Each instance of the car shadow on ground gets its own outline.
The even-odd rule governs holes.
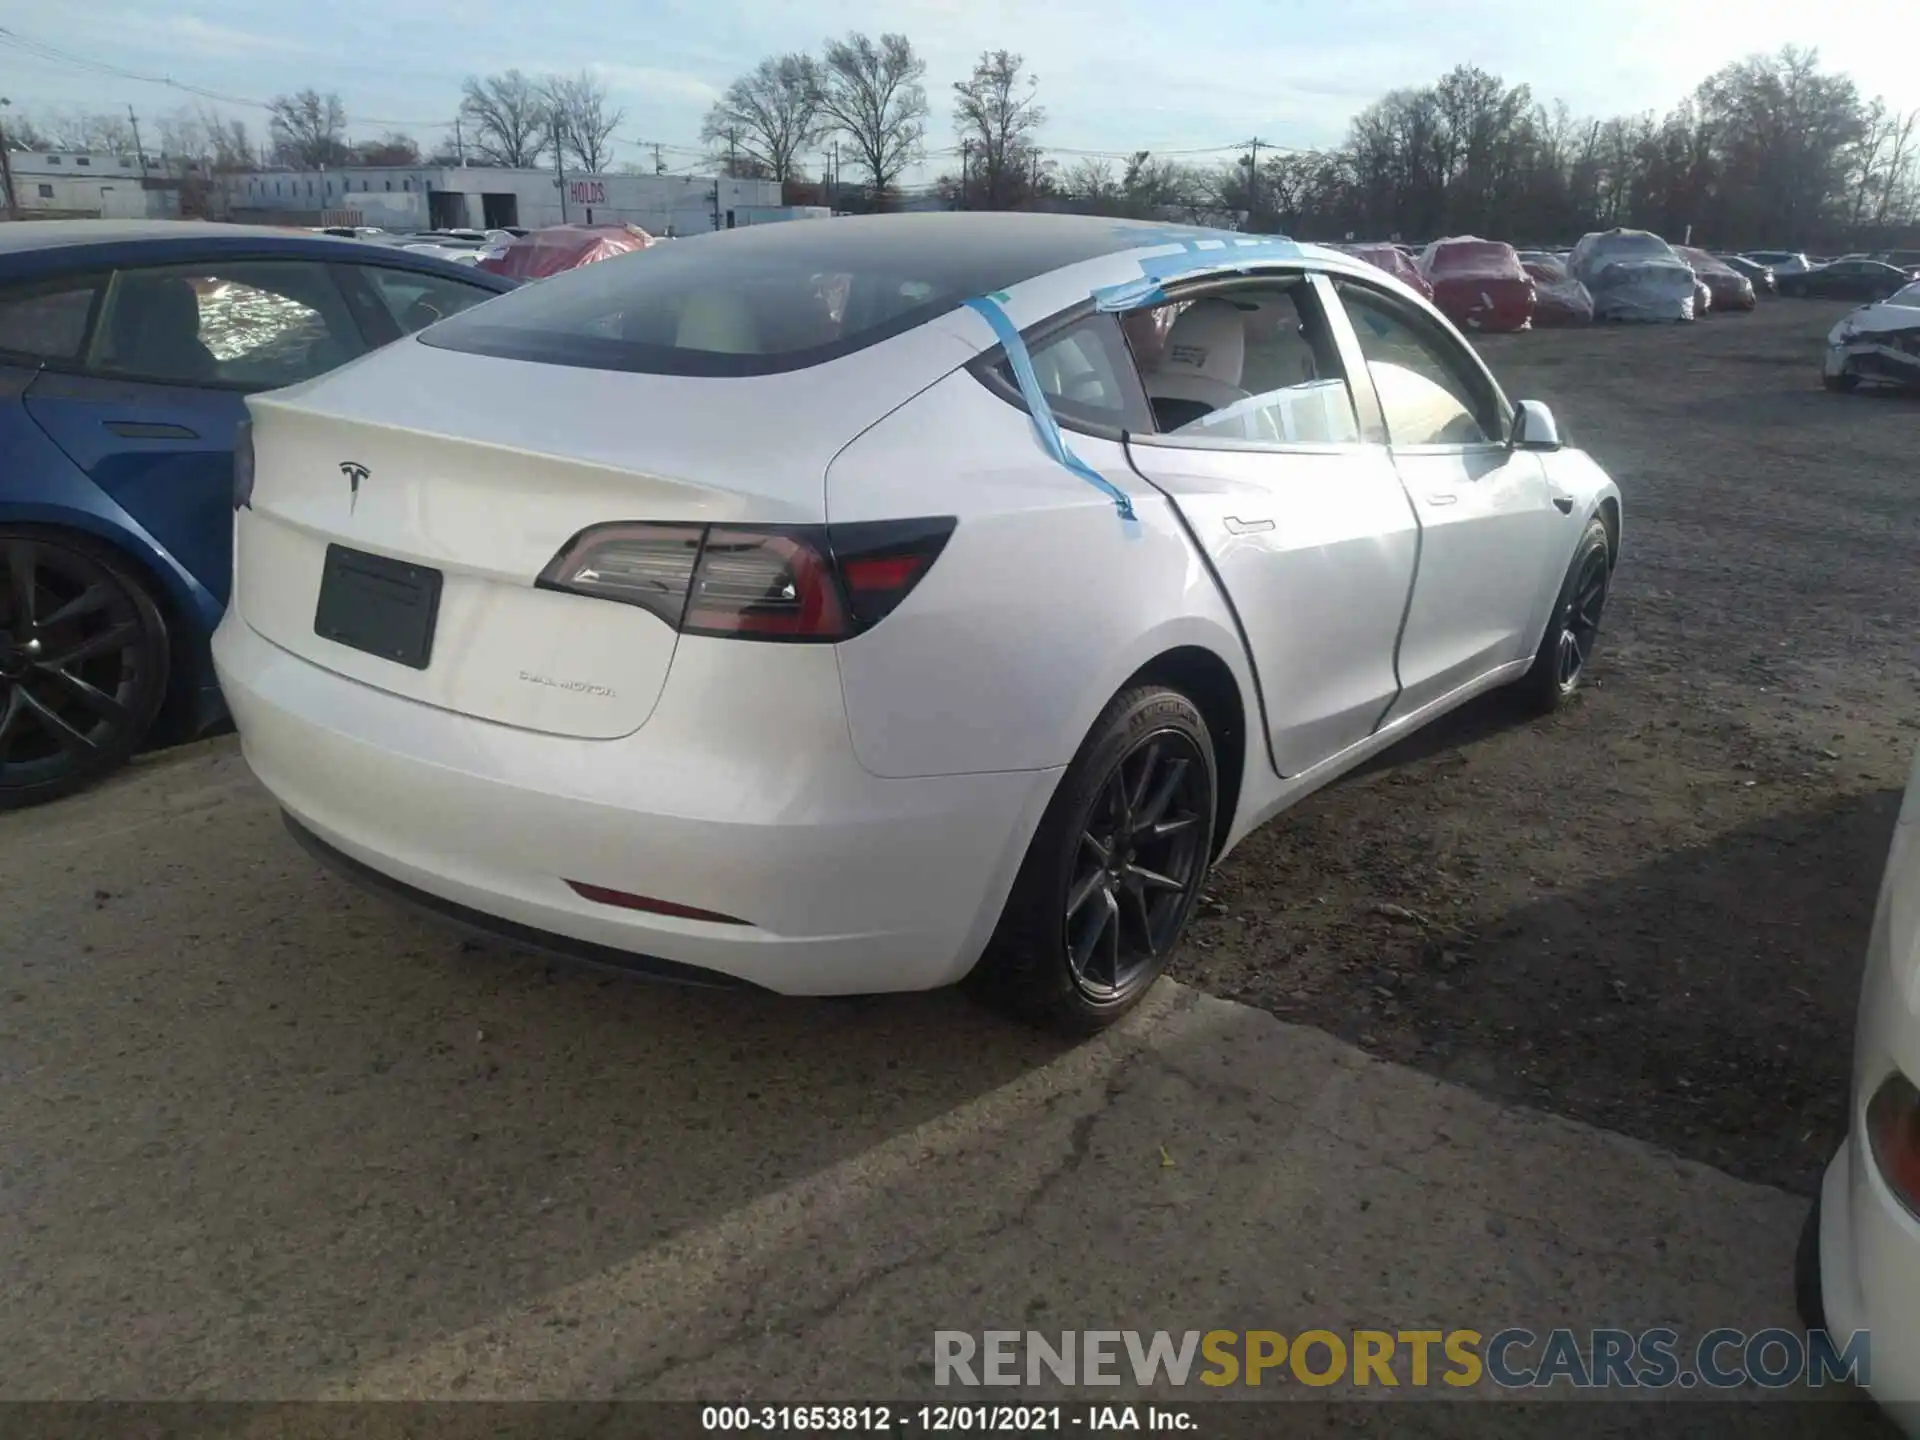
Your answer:
[[[320,1372],[379,1345],[388,1318],[406,1315],[409,1331],[461,1330],[513,1299],[562,1286],[966,1108],[1071,1049],[1069,1042],[1009,1023],[955,993],[826,1002],[663,986],[470,942],[334,879],[295,847],[228,742],[166,754],[56,808],[6,818],[23,842],[8,852],[0,947],[10,958],[0,1034],[8,1075],[0,1116],[10,1242],[0,1257],[27,1295],[91,1294],[103,1308],[15,1327],[14,1373],[37,1375],[45,1393],[96,1393],[68,1332],[74,1324],[116,1336],[113,1394],[179,1394],[205,1317],[227,1315],[253,1348],[219,1377],[227,1393],[261,1377]]]

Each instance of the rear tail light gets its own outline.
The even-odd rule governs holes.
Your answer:
[[[832,642],[860,633],[891,613],[929,570],[955,526],[953,516],[829,526],[776,527],[619,523],[591,527],[574,538],[539,577],[539,586],[639,605],[683,633],[769,640]]]
[[[255,471],[255,458],[251,422],[244,419],[237,423],[233,456],[233,509],[249,508],[254,485]]]
[[[1869,1102],[1866,1119],[1870,1145],[1879,1170],[1894,1193],[1913,1215],[1920,1219],[1920,1091],[1898,1072],[1889,1076]]]

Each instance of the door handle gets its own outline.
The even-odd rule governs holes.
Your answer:
[[[126,438],[153,439],[200,439],[197,432],[185,426],[173,423],[113,420],[105,422],[107,430]]]
[[[1269,532],[1275,528],[1275,522],[1269,518],[1262,518],[1246,521],[1234,516],[1224,516],[1223,522],[1227,530],[1234,535],[1243,535],[1252,533]]]
[[[1431,504],[1437,506],[1444,506],[1456,503],[1458,498],[1457,494],[1450,492],[1437,492],[1428,492],[1426,499]]]
[[[1570,514],[1573,508],[1573,499],[1569,496],[1555,495],[1551,497],[1553,505],[1563,514]]]

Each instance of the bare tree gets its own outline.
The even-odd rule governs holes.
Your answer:
[[[609,110],[607,88],[588,70],[574,76],[549,79],[542,88],[549,110],[549,124],[556,144],[573,157],[586,174],[603,174],[612,162],[612,133],[624,119],[624,109]]]
[[[1038,175],[1036,136],[1047,115],[1037,100],[1037,77],[1023,73],[1023,56],[1002,49],[981,54],[968,80],[953,84],[955,127],[973,168],[962,202],[989,209],[1007,208],[1032,192]]]
[[[412,137],[402,133],[389,131],[377,141],[364,142],[353,147],[355,163],[372,167],[395,166],[417,166],[421,164],[422,154],[419,144]]]
[[[550,144],[551,105],[539,83],[515,68],[500,74],[467,78],[463,85],[459,116],[471,133],[464,139],[476,157],[488,165],[510,168],[534,168]]]
[[[337,92],[323,95],[309,87],[291,95],[276,96],[270,103],[269,131],[278,162],[304,170],[344,164],[351,156],[345,141],[346,117],[343,104]]]
[[[41,114],[36,133],[43,144],[34,148],[64,151],[125,154],[133,150],[133,132],[128,117],[122,113],[66,109]],[[10,133],[18,129],[23,139],[31,125],[23,116],[9,119],[8,128]]]
[[[707,114],[700,133],[703,143],[726,146],[730,161],[736,168],[742,157],[761,168],[768,177],[784,181],[796,178],[796,159],[817,137],[822,84],[820,65],[808,55],[790,54],[762,60],[752,71],[736,79]]]
[[[902,173],[922,156],[928,105],[922,81],[926,67],[904,34],[883,34],[877,44],[865,34],[852,33],[843,40],[827,42],[819,112],[826,128],[848,139],[856,168],[864,172],[876,198],[883,199]]]

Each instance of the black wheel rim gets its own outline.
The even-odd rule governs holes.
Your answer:
[[[142,673],[143,629],[138,611],[124,587],[99,566],[71,549],[20,538],[0,539],[0,786],[17,787],[56,779],[114,749],[132,725]]]
[[[1561,613],[1556,659],[1556,678],[1562,689],[1571,689],[1579,680],[1589,659],[1598,634],[1607,596],[1609,580],[1608,556],[1604,550],[1594,549],[1582,561],[1568,600]]]
[[[1205,762],[1192,740],[1178,731],[1165,731],[1142,739],[1116,766],[1096,796],[1081,825],[1064,902],[1063,938],[1074,983],[1094,1001],[1113,1001],[1128,994],[1153,975],[1179,935],[1204,874],[1211,800]]]

